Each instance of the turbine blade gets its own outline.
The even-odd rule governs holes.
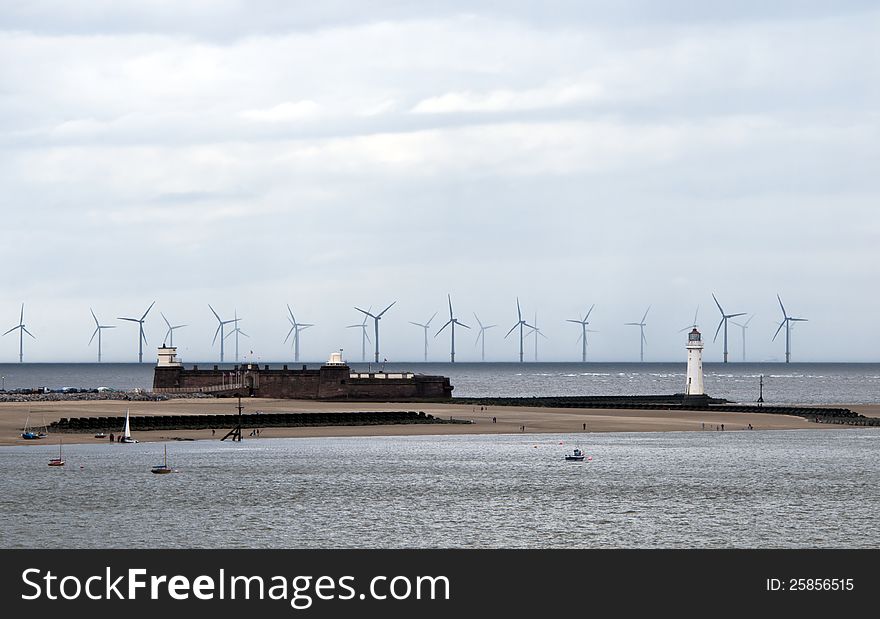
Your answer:
[[[8,334],[15,330],[19,328],[19,326],[17,326],[10,329],[3,334],[4,335]]]
[[[713,292],[712,296],[714,300],[722,315],[724,315],[724,312]]]
[[[90,339],[88,344],[90,345],[99,331],[100,327],[97,327],[93,333]]]
[[[140,320],[132,318],[120,317],[116,318],[119,320],[123,320],[128,321],[139,323],[141,321]]]
[[[431,321],[436,317],[437,313],[436,311],[432,316],[425,324],[426,327],[430,325]]]
[[[166,316],[165,317],[164,313],[160,312],[160,314],[170,330],[172,327]]]
[[[475,318],[476,322],[477,322],[481,329],[483,329],[483,325],[479,319],[475,312],[473,314]]]
[[[156,301],[155,301],[151,303],[151,304],[144,313],[141,319],[142,320],[144,320],[149,312],[155,304]]]
[[[777,293],[777,298],[784,316],[784,318],[787,318],[787,313],[781,300],[781,297]]]
[[[725,319],[723,317],[721,321],[719,324],[712,342],[716,342],[718,335],[724,323]]]
[[[283,343],[286,343],[290,336],[294,331],[295,329],[295,327],[291,327],[290,331],[289,331],[284,340]],[[357,326],[361,326],[359,325],[354,325]]]
[[[775,341],[776,338],[783,327],[786,323],[787,319],[781,322],[771,341]]]
[[[96,327],[97,326],[99,325],[99,322],[92,309],[90,307],[90,311],[96,323]]]
[[[452,320],[451,320],[446,323],[439,329],[435,335],[435,337],[439,336],[440,333],[448,326],[452,323]]]
[[[212,347],[216,342],[217,336],[220,334],[222,327],[223,322],[221,322],[216,331],[212,342]]]
[[[649,305],[642,319],[641,323],[644,323],[647,316],[651,308],[651,305]]]
[[[240,330],[237,331],[243,336],[246,337],[250,337],[249,335],[244,332]]]
[[[463,323],[459,322],[456,323],[461,327],[463,327],[469,329],[471,328],[467,325]]]
[[[755,316],[756,315],[753,315],[746,321],[744,326],[747,327],[752,320]]]
[[[588,311],[585,317],[584,316],[584,321],[587,321],[589,317],[595,306],[595,304],[593,304]]]
[[[516,328],[516,327],[520,325],[520,323],[517,323],[510,329],[504,337],[507,338]]]
[[[727,315],[726,318],[730,318],[742,316],[747,314],[745,313],[734,313],[736,314]]]
[[[396,301],[394,301],[388,306],[380,313],[375,317],[378,318],[379,318],[386,312],[395,304],[396,304]]]
[[[355,306],[354,309],[361,312],[367,316],[376,318],[368,311],[366,311]],[[365,319],[364,323],[366,321],[366,317]]]
[[[209,308],[215,316],[219,322],[223,322],[222,321],[220,317],[210,304],[208,304]]]
[[[450,319],[454,318],[453,317],[453,310],[451,300],[451,295],[448,294],[448,301],[449,307]]]
[[[520,303],[518,297],[516,299],[517,306],[518,318],[519,322],[522,322],[522,318],[521,311]]]

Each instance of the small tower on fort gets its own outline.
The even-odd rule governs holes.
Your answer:
[[[165,346],[164,344],[158,348],[158,354],[157,367],[183,367],[177,357],[177,348],[172,346]]]
[[[687,381],[685,393],[688,396],[701,396],[705,393],[704,389],[702,359],[703,344],[700,332],[694,327],[689,334],[686,348],[688,353],[687,362]]]

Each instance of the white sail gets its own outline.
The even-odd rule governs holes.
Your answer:
[[[123,438],[131,438],[129,418],[129,411],[127,408],[125,422],[123,432]]]

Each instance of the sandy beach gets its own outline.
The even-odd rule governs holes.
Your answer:
[[[588,432],[711,431],[723,424],[726,431],[746,430],[750,423],[755,430],[812,429],[839,429],[845,426],[812,423],[800,417],[768,414],[691,411],[568,409],[517,407],[495,407],[481,411],[479,406],[447,404],[381,403],[350,403],[263,399],[243,400],[244,412],[340,412],[417,410],[439,417],[471,420],[470,424],[431,424],[286,428],[261,428],[260,438],[290,437],[488,434],[523,433],[548,433],[584,432],[584,423]],[[122,416],[128,407],[133,415],[178,415],[231,414],[236,412],[236,401],[224,399],[176,399],[156,402],[80,401],[0,403],[0,445],[30,445],[54,442],[54,437],[36,441],[26,441],[19,436],[29,414],[31,425],[49,424],[63,417]],[[167,430],[143,431],[133,426],[132,435],[142,442],[184,439],[219,439],[229,428],[218,428],[213,437],[210,430]],[[64,433],[64,443],[92,443],[100,441],[89,434]],[[880,405],[852,405],[852,410],[867,416],[880,417]]]

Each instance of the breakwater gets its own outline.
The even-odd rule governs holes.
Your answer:
[[[799,416],[813,422],[858,426],[880,426],[880,418],[867,417],[843,407],[773,406],[755,404],[749,405],[731,403],[726,400],[705,396],[691,397],[680,394],[650,396],[586,396],[454,398],[453,403],[469,405],[596,409],[693,411],[726,413],[755,413]]]
[[[191,415],[152,415],[130,416],[130,423],[133,431],[162,430],[196,430],[230,428],[239,424],[244,428],[389,425],[400,424],[434,424],[471,423],[464,420],[444,419],[419,411],[387,411],[379,412],[264,413]],[[85,417],[63,418],[49,425],[50,432],[72,433],[87,432],[117,432],[124,426],[125,416],[113,417]]]

